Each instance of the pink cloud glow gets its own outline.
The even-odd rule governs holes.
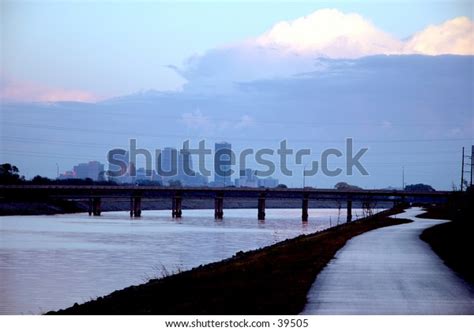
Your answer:
[[[0,101],[25,102],[52,102],[65,101],[88,102],[95,102],[101,99],[100,97],[90,92],[81,90],[58,88],[51,87],[29,82],[23,82],[5,79],[2,77],[0,88]]]

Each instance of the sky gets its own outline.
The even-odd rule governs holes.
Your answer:
[[[166,66],[171,65],[180,67],[191,57],[212,49],[260,36],[280,21],[297,19],[322,8],[335,8],[345,13],[358,13],[380,29],[400,39],[407,38],[431,24],[439,24],[454,17],[464,16],[473,19],[474,11],[472,1],[346,1],[342,2],[304,1],[291,2],[275,1],[193,1],[189,2],[155,1],[132,2],[128,1],[14,1],[2,0],[1,21],[1,64],[2,85],[15,85],[20,92],[9,99],[38,99],[43,100],[74,99],[86,101],[104,99],[150,89],[161,90],[180,90],[187,80]]]
[[[426,182],[438,189],[449,189],[459,184],[461,147],[473,145],[474,119],[474,6],[472,1],[306,1],[294,2],[272,1],[135,2],[117,1],[3,1],[1,5],[0,84],[0,162],[15,163],[28,178],[37,174],[53,177],[78,163],[93,160],[104,162],[107,151],[116,147],[127,148],[130,138],[137,138],[139,147],[149,148],[178,147],[188,138],[195,147],[199,139],[205,139],[210,147],[215,141],[228,140],[237,151],[247,148],[276,148],[284,138],[295,148],[310,148],[317,154],[327,148],[344,148],[345,139],[352,136],[357,147],[368,147],[367,164],[370,175],[332,178],[318,177],[307,179],[308,185],[330,187],[340,180],[368,188],[400,186],[402,169],[408,183]],[[278,176],[282,182],[297,187],[302,183],[302,166],[296,166],[293,178]]]

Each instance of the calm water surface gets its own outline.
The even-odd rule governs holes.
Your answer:
[[[337,223],[338,209],[317,209],[309,211],[310,217],[309,223],[302,225],[300,209],[267,209],[265,222],[257,222],[255,209],[225,210],[224,221],[214,221],[213,210],[184,210],[181,220],[175,220],[170,217],[170,211],[143,211],[143,216],[138,220],[131,220],[127,212],[108,212],[99,217],[90,217],[86,214],[77,214],[46,216],[10,216],[0,217],[0,314],[37,314],[70,306],[76,302],[82,302],[131,285],[142,283],[150,278],[160,277],[167,273],[189,269],[196,266],[230,257],[239,251],[245,251],[265,246],[306,233],[319,231]],[[345,210],[341,210],[340,222],[345,222]],[[353,215],[362,214],[360,210],[354,210]]]

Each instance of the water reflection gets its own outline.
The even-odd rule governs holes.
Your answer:
[[[296,209],[266,209],[266,221],[257,221],[256,209],[225,210],[224,220],[214,221],[213,210],[184,210],[182,219],[171,219],[170,211],[144,211],[140,220],[131,220],[127,212],[109,212],[100,217],[90,217],[84,214],[45,216],[14,216],[0,217],[0,314],[36,314],[70,306],[133,284],[138,284],[155,277],[230,257],[238,251],[244,251],[266,246],[305,233],[319,231],[337,223],[338,209],[324,209],[310,210],[309,223],[301,223],[301,211]],[[344,222],[346,214],[340,213],[338,222]]]

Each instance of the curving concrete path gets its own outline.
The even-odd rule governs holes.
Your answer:
[[[446,220],[421,219],[414,217],[424,211],[418,208],[411,208],[404,212],[393,217],[412,219],[413,223],[392,226],[371,231],[353,238],[338,252],[335,257],[318,276],[308,294],[308,302],[302,314],[474,314],[474,288],[456,275],[431,249],[419,236],[424,229],[446,221]]]

